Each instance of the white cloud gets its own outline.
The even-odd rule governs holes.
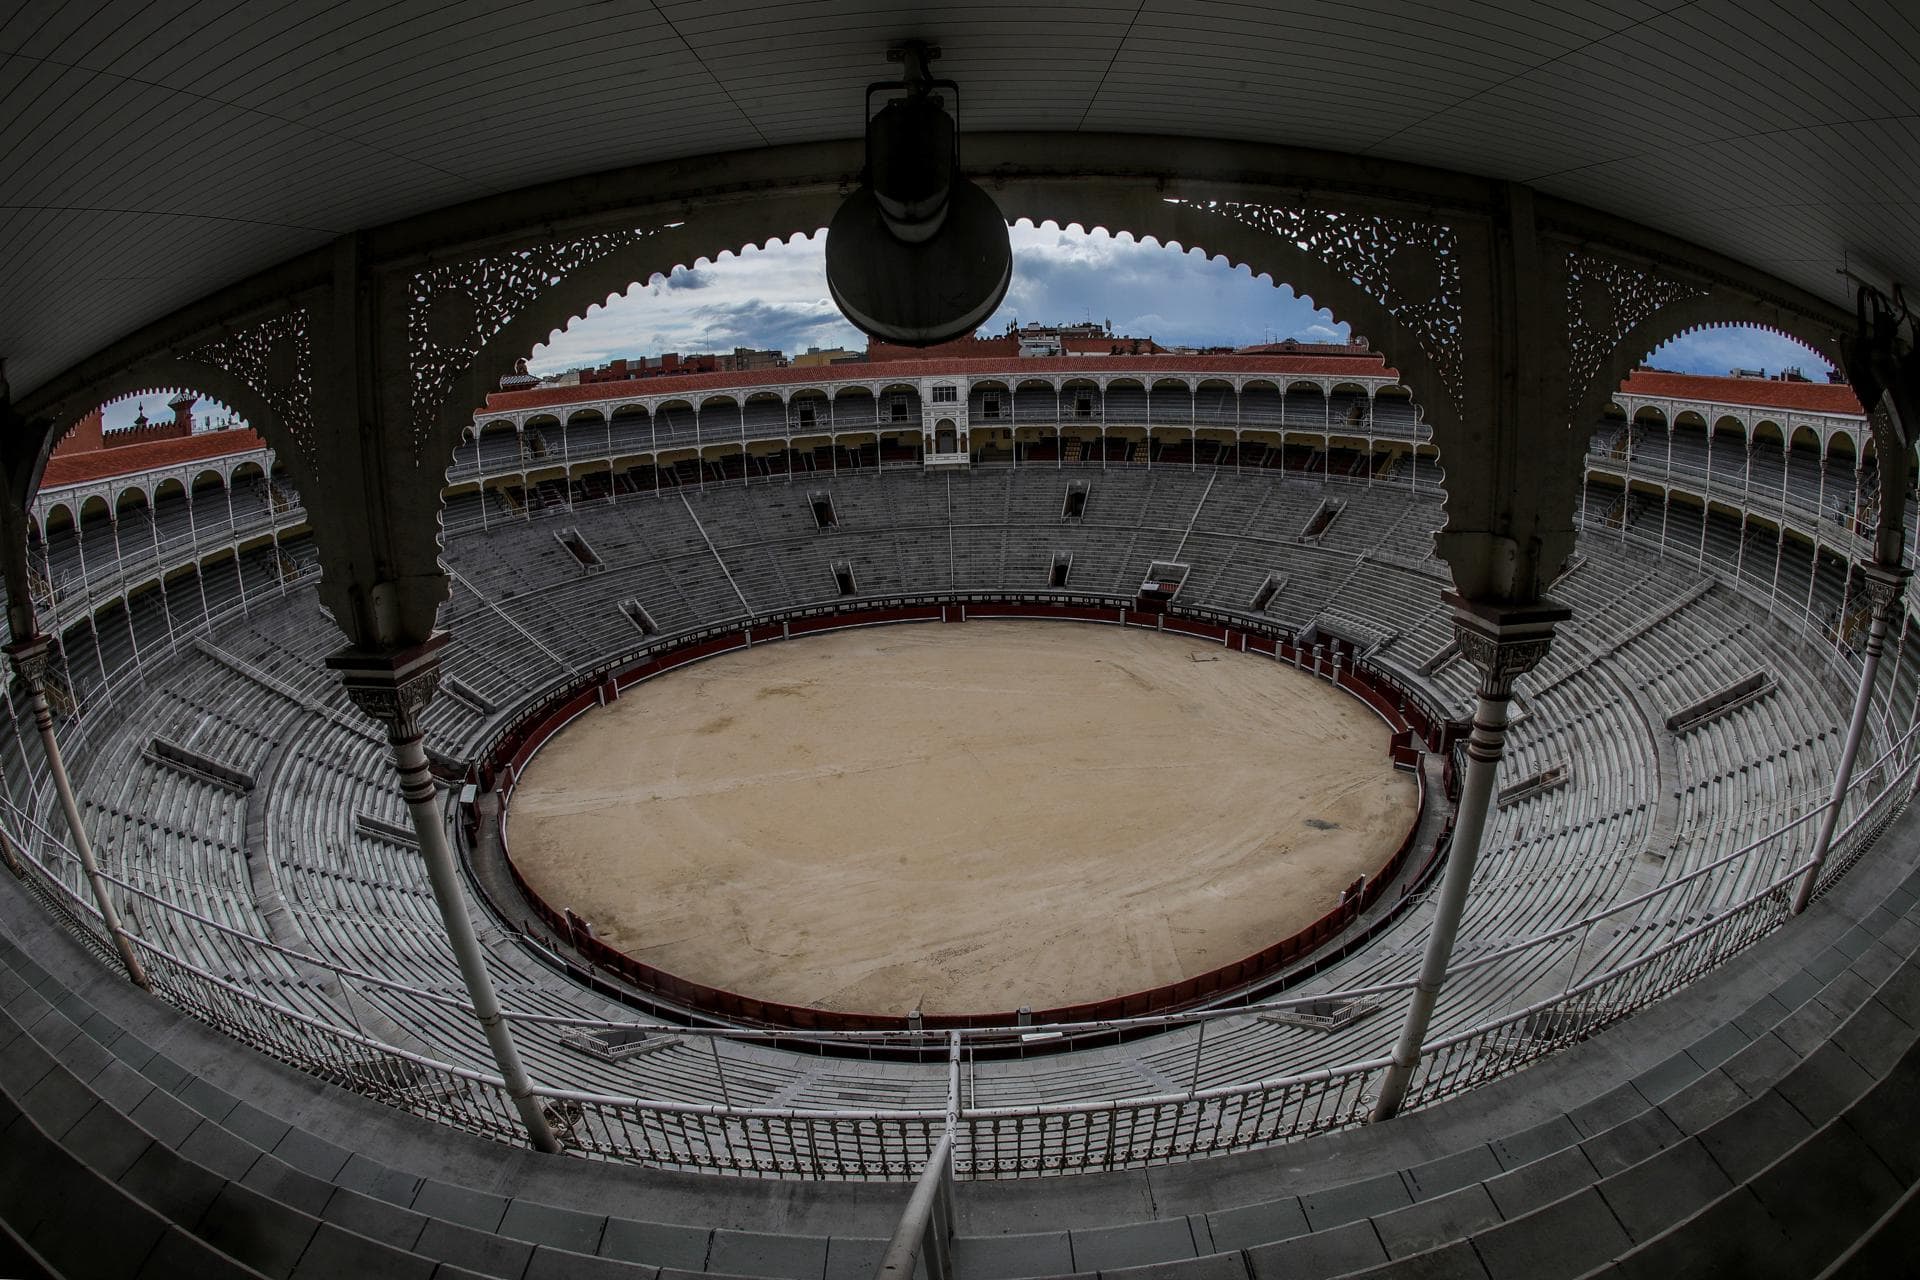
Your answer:
[[[1006,300],[981,331],[998,333],[1012,320],[1058,322],[1092,319],[1111,322],[1124,331],[1175,345],[1220,345],[1301,336],[1342,341],[1346,326],[1290,293],[1200,254],[1137,243],[1131,237],[1019,225],[1009,229],[1016,267]],[[694,269],[632,286],[530,352],[529,367],[542,374],[628,356],[774,346],[792,353],[809,345],[863,347],[866,340],[838,314],[826,290],[823,233],[763,249],[751,248]]]
[[[1122,331],[1173,345],[1238,345],[1296,337],[1316,341],[1346,341],[1350,327],[1328,310],[1202,252],[1136,242],[1131,236],[1020,224],[1009,228],[1016,263],[1007,298],[981,331],[1002,332],[1009,322],[1109,321]],[[534,349],[529,366],[539,374],[630,356],[729,350],[734,346],[777,347],[792,354],[808,345],[863,347],[866,339],[841,317],[828,296],[824,269],[824,232],[765,248],[751,248],[667,277],[637,284]],[[1722,373],[1733,367],[1777,369],[1798,364],[1810,377],[1823,377],[1826,366],[1810,353],[1778,335],[1756,329],[1717,329],[1688,335],[1655,352],[1653,363],[1688,371]]]
[[[750,247],[737,254],[633,286],[569,325],[530,353],[529,368],[541,375],[627,356],[731,350],[734,346],[777,347],[790,353],[808,346],[864,346],[864,339],[838,312],[827,293],[824,271],[824,233],[765,248]]]

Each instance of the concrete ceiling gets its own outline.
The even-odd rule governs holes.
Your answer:
[[[971,130],[1117,131],[1271,142],[1411,161],[1523,182],[1693,240],[1839,302],[1850,293],[1835,271],[1846,259],[1878,279],[1920,280],[1920,5],[1911,0],[1725,0],[1283,1],[1137,0],[959,4],[722,0],[563,4],[548,0],[26,0],[0,21],[0,353],[18,394],[121,335],[223,285],[348,232],[483,195],[647,161],[857,135],[863,85],[894,73],[881,54],[888,42],[917,35],[944,46],[937,72],[962,82],[963,126]]]

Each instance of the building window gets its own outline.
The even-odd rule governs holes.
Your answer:
[[[890,397],[889,406],[890,410],[889,419],[894,422],[903,422],[908,420],[909,405],[907,396],[903,393],[895,393]]]
[[[951,385],[939,385],[932,388],[932,399],[934,403],[957,403],[957,392],[955,387]]]

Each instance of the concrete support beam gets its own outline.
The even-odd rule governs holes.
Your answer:
[[[1905,562],[1905,510],[1915,447],[1920,444],[1920,319],[1910,311],[1901,290],[1889,297],[1867,286],[1859,287],[1857,323],[1845,354],[1846,371],[1854,384],[1874,439],[1880,498],[1879,522],[1875,537],[1875,561],[1882,566],[1896,569]]]
[[[11,399],[4,360],[0,360],[0,579],[6,588],[9,635],[14,642],[23,643],[38,635],[26,549],[32,500],[39,487],[47,457],[58,436],[50,418],[29,419],[16,411]]]
[[[356,237],[343,237],[334,247],[330,288],[311,298],[307,310],[314,365],[310,439],[295,440],[282,459],[293,473],[312,526],[323,569],[321,598],[352,644],[377,653],[420,646],[433,635],[438,608],[451,591],[440,559],[440,492],[448,457],[423,457],[410,432],[408,307],[395,278],[368,271]]]
[[[1452,569],[1456,590],[1468,600],[1519,606],[1539,602],[1571,553],[1586,439],[1566,427],[1570,385],[1565,264],[1544,246],[1531,189],[1508,183],[1491,224],[1489,242],[1477,248],[1486,273],[1472,277],[1465,313],[1478,323],[1464,341],[1468,392],[1461,421],[1451,431],[1435,427],[1446,478],[1448,521],[1436,539],[1436,550]]]

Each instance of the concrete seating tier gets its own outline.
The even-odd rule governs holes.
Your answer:
[[[647,640],[617,604],[637,599],[665,637],[757,613],[838,599],[831,564],[853,565],[857,598],[939,590],[1042,591],[1056,552],[1073,556],[1068,590],[1129,597],[1154,559],[1191,565],[1180,603],[1306,624],[1330,610],[1382,637],[1376,656],[1410,676],[1449,639],[1431,534],[1443,521],[1438,490],[1250,470],[1085,467],[928,474],[910,468],[674,488],[460,527],[446,556],[459,578],[445,612],[447,671],[499,708],[493,716],[443,695],[428,716],[429,745],[458,758],[537,689]],[[269,933],[268,903],[276,895],[301,947],[346,967],[451,998],[461,990],[416,858],[355,825],[356,814],[405,827],[379,740],[319,661],[338,641],[308,587],[285,588],[271,559],[254,553],[232,575],[183,580],[67,634],[65,662],[86,718],[67,727],[91,827],[111,870],[142,890],[247,933]],[[1612,529],[1581,540],[1579,565],[1556,590],[1577,607],[1549,662],[1523,682],[1504,778],[1568,764],[1569,784],[1494,813],[1458,953],[1464,960],[1557,927],[1707,863],[1805,811],[1831,773],[1849,696],[1846,658],[1776,623],[1702,559],[1698,518],[1670,524],[1666,552]],[[1336,1066],[1380,1053],[1392,1030],[1384,1016],[1326,1033],[1241,1017],[1211,1024],[1197,1075],[1191,1029],[1123,1046],[1026,1061],[972,1064],[967,1084],[976,1105],[1077,1101],[1165,1092],[1170,1081],[1226,1084]],[[1277,1274],[1257,1249],[1313,1275],[1339,1272],[1301,1262],[1368,1228],[1384,1263],[1395,1250],[1364,1194],[1326,1200],[1367,1211],[1339,1219],[1293,1190],[1311,1245],[1284,1246],[1289,1214],[1249,1194],[1178,1220],[1102,1210],[1055,1242],[995,1243],[1019,1222],[1007,1203],[972,1218],[965,1274],[1047,1274],[1000,1267],[995,1257],[1051,1258],[1054,1271],[1149,1261],[1208,1255],[1206,1275]],[[941,1105],[944,1069],[805,1057],[747,1045],[726,1045],[723,1088],[705,1046],[686,1042],[623,1064],[584,1058],[547,1027],[522,1026],[520,1048],[536,1081],[674,1101],[812,1107]],[[140,904],[128,913],[162,946],[299,1008],[339,1019],[370,1016],[403,1046],[484,1071],[491,1061],[473,1020],[444,1003],[370,982],[318,985],[294,963]],[[1475,967],[1447,989],[1433,1034],[1469,1029],[1568,980],[1532,956]],[[509,1008],[592,1018],[623,1016],[615,1006],[569,983],[489,923],[488,958]],[[1375,942],[1306,984],[1306,993],[1409,979],[1417,968],[1431,907],[1421,902]],[[1762,664],[1780,685],[1769,699],[1676,741],[1657,728],[1668,707]],[[258,772],[262,784],[245,800],[143,762],[140,749],[162,732]],[[1641,919],[1572,964],[1624,961],[1670,937],[1670,921]],[[181,634],[245,589],[246,613],[215,626],[210,655]],[[1447,1238],[1487,1265],[1495,1220],[1461,1221]],[[1428,682],[1452,709],[1467,707],[1471,676],[1456,660]],[[574,526],[603,560],[590,575],[553,535]],[[1346,506],[1316,545],[1298,537],[1329,494]],[[100,671],[116,672],[138,652],[148,662],[104,697]],[[830,1275],[834,1232],[818,1231],[804,1247]],[[1484,1190],[1506,1222],[1539,1207]],[[1723,902],[1759,881],[1757,866],[1714,890]],[[1083,515],[1062,516],[1069,483],[1089,486]],[[830,493],[836,523],[818,528],[809,497]],[[1286,580],[1259,616],[1251,603],[1269,574]],[[1475,1186],[1564,1149],[1552,1151],[1482,1172]],[[1388,1170],[1416,1209],[1405,1167]],[[1587,1191],[1614,1172],[1593,1161]],[[1154,1171],[1155,1184],[1204,1175]],[[1362,1251],[1323,1256],[1370,1266]],[[869,1220],[851,1240],[886,1235]]]
[[[1895,1274],[1913,1240],[1905,1217],[1920,1180],[1920,876],[1907,864],[1920,821],[1910,815],[1808,914],[1679,996],[1526,1071],[1441,1107],[1293,1147],[1116,1175],[956,1186],[955,1273],[964,1280],[1072,1275],[1204,1280],[1348,1277],[1814,1276]],[[306,1081],[116,981],[4,880],[0,890],[0,1265],[15,1273],[177,1276],[651,1276],[869,1277],[905,1196],[905,1186],[772,1183],[657,1173],[495,1147]]]

